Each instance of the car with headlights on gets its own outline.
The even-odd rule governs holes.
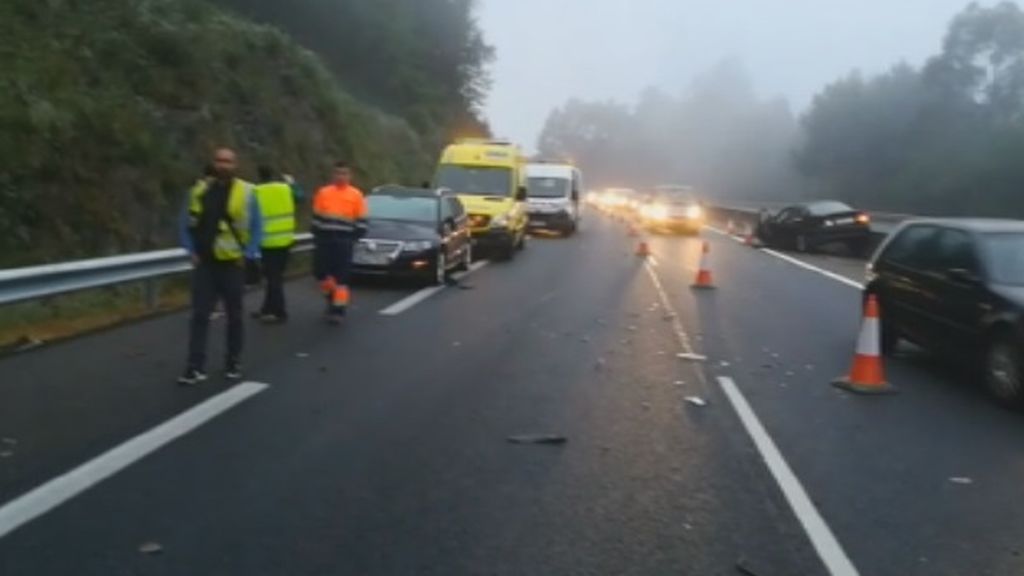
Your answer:
[[[705,211],[697,198],[692,188],[683,186],[659,186],[652,191],[638,211],[641,224],[645,229],[655,232],[698,234],[705,223]]]
[[[384,276],[415,279],[431,284],[442,284],[451,272],[467,270],[472,262],[472,247],[466,210],[457,196],[449,190],[418,188],[388,185],[374,189],[367,197],[368,211],[368,226],[366,235],[355,246],[353,257],[354,272],[358,275]]]

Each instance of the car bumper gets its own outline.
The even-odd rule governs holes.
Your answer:
[[[353,262],[353,271],[356,275],[363,276],[390,277],[395,278],[412,278],[429,277],[434,274],[437,261],[437,252],[428,252],[427,253],[401,254],[394,260],[386,264],[370,264]]]
[[[528,223],[529,229],[558,229],[560,230],[570,228],[574,222],[570,214],[563,212],[558,212],[554,213],[530,213]]]
[[[505,228],[491,228],[484,230],[475,230],[471,232],[471,239],[473,247],[484,250],[499,248],[507,248],[515,244],[515,235],[512,230]]]
[[[652,229],[695,234],[699,232],[703,226],[703,221],[689,218],[669,218],[667,219],[649,220],[645,222],[645,226]]]

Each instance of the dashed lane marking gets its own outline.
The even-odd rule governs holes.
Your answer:
[[[858,571],[811,500],[806,491],[742,393],[731,378],[719,375],[718,380],[724,392],[740,419],[746,431],[751,438],[794,513],[805,531],[818,555],[832,576],[860,576]]]
[[[379,314],[387,316],[396,316],[408,310],[445,289],[447,286],[441,285],[422,289],[402,299],[379,311]],[[460,280],[486,266],[490,261],[484,260],[471,264],[468,271],[452,275],[456,280]]]
[[[25,524],[43,515],[175,440],[196,429],[226,411],[268,388],[266,384],[245,381],[216,396],[212,397],[152,429],[123,443],[61,476],[55,478],[3,505],[0,509],[0,539]]]

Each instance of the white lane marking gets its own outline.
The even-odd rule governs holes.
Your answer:
[[[802,485],[767,432],[742,393],[731,378],[719,375],[718,381],[784,495],[791,508],[806,532],[819,556],[832,576],[859,576],[859,573],[813,503]]]
[[[672,327],[680,343],[683,355],[690,359],[705,358],[703,355],[696,354],[693,349],[688,336],[677,313],[672,305],[670,300],[653,266],[647,261],[645,268],[649,275],[662,303],[663,308],[667,311],[671,313],[671,319]]]
[[[807,263],[798,259],[771,249],[761,249],[761,251],[805,269],[812,271],[834,280],[843,284],[859,290],[863,290],[864,286],[860,283],[841,275]]]
[[[380,315],[393,316],[398,315],[408,310],[431,297],[446,288],[445,284],[422,289],[399,301],[379,311]],[[469,270],[465,272],[454,274],[453,279],[460,280],[467,276],[488,265],[489,261],[483,260],[471,264]]]
[[[254,382],[243,382],[197,405],[152,429],[127,441],[68,472],[16,498],[0,507],[0,539],[25,524],[43,515],[143,458],[216,417],[249,398],[267,389],[268,385]]]
[[[856,289],[863,290],[864,285],[844,276],[813,265],[796,258],[769,248],[762,248],[760,251],[795,265],[802,268],[819,274]],[[721,230],[710,226],[705,227],[711,231],[730,238],[742,244],[743,239],[732,236]]]

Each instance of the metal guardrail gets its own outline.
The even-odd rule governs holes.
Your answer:
[[[158,279],[189,271],[192,266],[189,255],[182,249],[169,249],[118,256],[4,270],[0,270],[0,305],[16,303],[75,292],[133,282],[145,282],[145,303],[151,308],[155,308],[158,294]],[[312,250],[312,234],[297,234],[294,250],[299,252]]]

